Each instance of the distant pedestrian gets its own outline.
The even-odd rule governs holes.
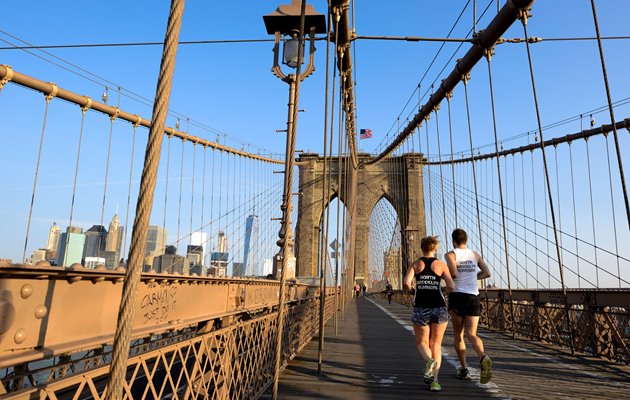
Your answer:
[[[388,281],[385,289],[388,300],[388,303],[391,304],[391,302],[393,294],[393,289],[390,283]]]
[[[443,262],[435,258],[438,242],[435,237],[426,237],[421,240],[421,247],[423,256],[411,264],[404,281],[405,289],[412,291],[412,281],[415,276],[415,292],[412,319],[418,351],[425,362],[424,375],[424,382],[430,385],[430,391],[440,391],[441,387],[438,377],[442,359],[441,346],[444,334],[449,318],[444,296],[441,289],[441,279],[445,280],[447,293],[455,287],[447,265]]]
[[[460,379],[471,379],[466,363],[466,346],[464,342],[464,327],[466,331],[466,336],[478,356],[481,369],[480,378],[480,383],[485,384],[489,382],[492,376],[492,360],[485,353],[482,340],[477,336],[477,329],[481,308],[479,298],[478,280],[490,277],[490,273],[488,267],[482,258],[475,252],[467,247],[467,233],[461,229],[455,229],[452,233],[452,238],[454,250],[445,254],[445,258],[454,281],[455,287],[453,291],[449,296],[449,310],[452,320],[454,332],[454,346],[461,365],[456,375]]]
[[[365,284],[362,287],[362,291],[363,297],[366,297],[366,294],[367,288]]]
[[[358,299],[360,291],[360,287],[357,282],[354,287],[355,297],[356,298]]]

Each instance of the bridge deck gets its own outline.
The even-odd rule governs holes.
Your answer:
[[[448,327],[444,342],[444,357],[440,379],[443,389],[441,393],[430,393],[421,378],[422,362],[416,349],[407,307],[370,297],[366,299],[362,298],[348,305],[344,321],[340,320],[337,337],[330,321],[327,326],[322,375],[317,375],[317,342],[316,338],[296,357],[281,376],[279,394],[280,399],[398,399],[434,397],[470,399],[483,398],[545,399],[552,398],[578,398],[583,399],[626,398],[630,392],[630,368],[609,363],[600,359],[583,356],[572,357],[570,352],[538,343],[515,339],[500,333],[481,329],[480,334],[484,339],[487,353],[492,356],[494,363],[494,379],[489,385],[481,385],[475,381],[462,381],[454,377],[456,358],[452,345],[452,328]],[[469,366],[476,366],[475,356],[469,346]],[[478,371],[472,370],[473,376],[478,376]]]

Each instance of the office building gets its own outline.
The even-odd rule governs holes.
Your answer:
[[[66,231],[60,235],[58,246],[56,262],[58,266],[64,266],[62,267],[70,266],[75,263],[81,263],[83,256],[85,241],[86,237],[83,233],[83,229],[78,227],[69,226]]]
[[[94,269],[98,266],[101,265],[105,266],[106,259],[102,257],[85,257],[84,262],[84,264],[83,264],[85,268]]]
[[[170,273],[177,272],[181,274],[189,274],[189,261],[187,257],[178,255],[176,254],[177,250],[175,246],[166,246],[166,253],[155,257],[153,261],[153,269],[159,273]]]
[[[107,231],[104,226],[100,225],[94,225],[85,232],[85,242],[83,254],[82,258],[93,257],[101,257],[105,250],[106,241],[107,237]]]
[[[31,256],[30,261],[31,264],[36,264],[40,261],[44,261],[48,259],[46,257],[48,249],[43,248],[45,249],[40,248],[40,249],[35,250]]]
[[[146,247],[145,256],[151,256],[149,255],[157,256],[163,254],[165,246],[167,233],[166,229],[160,226],[154,225],[150,225],[147,232]]]
[[[197,231],[199,232],[193,232],[191,236],[190,245],[199,247],[201,250],[201,260],[200,264],[203,265],[205,264],[205,260],[208,236],[206,232]]]
[[[105,248],[106,268],[110,269],[114,269],[118,267],[120,259],[122,242],[124,231],[124,227],[120,225],[120,224],[117,212],[110,221],[109,230],[107,234]]]
[[[259,232],[260,230],[260,218],[256,215],[249,215],[246,220],[243,261],[244,267],[244,275],[249,276],[253,276],[259,274],[260,242]]]
[[[233,262],[232,265],[232,276],[236,277],[238,276],[242,277],[243,276],[248,276],[250,275],[246,275],[245,264],[241,262]]]
[[[203,266],[203,247],[199,245],[188,245],[187,248],[187,257],[189,261],[191,269],[194,266]]]
[[[53,250],[56,252],[58,245],[61,232],[60,227],[55,223],[57,222],[53,222],[53,224],[50,229],[49,232],[47,243],[45,248],[48,250]]]

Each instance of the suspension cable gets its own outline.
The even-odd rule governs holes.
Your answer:
[[[133,175],[133,170],[135,147],[135,143],[137,131],[138,124],[133,124],[133,132],[131,148],[130,153],[130,168],[128,190],[126,211],[124,231],[123,258],[125,265],[125,267],[129,268],[127,257],[127,242],[129,223],[129,214],[131,199],[131,191]],[[138,115],[138,121],[141,119]]]
[[[532,60],[531,55],[530,44],[525,41],[526,47],[531,81],[536,114],[542,154],[545,177],[550,211],[553,227],[559,269],[563,293],[566,301],[566,287],[564,281],[564,275],[563,266],[560,248],[554,208],[554,204],[552,196],[547,161],[545,147],[543,144],[544,141],[542,125],[539,108]],[[519,18],[521,19],[525,37],[528,37],[527,30],[527,11],[522,11]]]
[[[602,42],[600,34],[599,25],[596,10],[595,1],[591,0],[592,12],[597,38],[602,70],[602,74],[606,90],[609,111],[611,122],[613,126],[613,133],[616,152],[621,183],[624,199],[628,225],[630,229],[630,202],[628,197],[622,159],[617,130],[615,124],[615,119],[610,89],[607,72],[604,56]]]
[[[168,135],[167,146],[167,155],[166,170],[164,204],[163,222],[162,229],[163,237],[162,242],[163,246],[162,250],[162,254],[166,254],[166,249],[167,237],[166,228],[167,208],[168,192],[170,161],[170,152],[171,147],[172,135]],[[153,267],[156,266],[152,262]]]

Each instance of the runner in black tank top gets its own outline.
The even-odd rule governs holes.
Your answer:
[[[412,319],[417,347],[421,356],[426,363],[424,370],[424,382],[430,385],[430,391],[441,391],[441,386],[438,379],[442,356],[441,351],[442,340],[449,318],[448,312],[441,287],[441,280],[444,279],[447,285],[447,291],[453,289],[454,285],[449,269],[445,263],[435,258],[438,242],[435,237],[426,237],[421,240],[423,256],[411,264],[404,281],[405,286],[408,290],[412,290],[412,283],[415,276],[415,293]]]
[[[415,274],[416,286],[414,303],[414,307],[419,308],[428,308],[445,307],[446,303],[441,288],[441,278],[442,274],[439,276],[432,270],[431,265],[437,259],[433,257],[421,257],[420,259],[424,264],[424,269],[420,272]]]

